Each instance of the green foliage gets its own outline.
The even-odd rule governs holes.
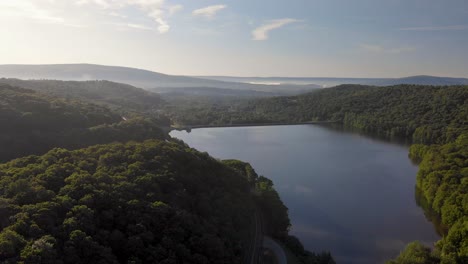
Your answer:
[[[0,262],[11,263],[21,262],[26,263],[240,263],[244,247],[243,239],[249,229],[254,208],[254,202],[251,195],[251,184],[244,174],[238,172],[240,162],[229,161],[236,169],[227,166],[205,154],[196,151],[179,142],[168,142],[152,140],[139,143],[100,145],[73,151],[55,149],[42,156],[31,156],[14,160],[0,165],[0,204],[2,224],[0,231]],[[249,173],[256,174],[248,169]]]
[[[419,164],[422,160],[423,158],[429,150],[431,148],[427,145],[421,144],[412,144],[409,150],[409,157],[414,163]]]
[[[466,130],[466,123],[468,119],[468,86],[447,86],[441,87],[429,86],[401,85],[386,87],[378,87],[355,85],[342,85],[334,88],[328,88],[307,94],[290,97],[282,97],[254,100],[236,100],[228,102],[196,102],[176,101],[169,105],[166,110],[175,123],[183,125],[205,125],[263,123],[282,122],[333,121],[352,129],[388,138],[405,139],[411,140],[416,143],[445,143],[453,141]]]
[[[251,183],[254,187],[257,182],[259,177],[253,168],[249,163],[247,163],[237,160],[223,160],[223,163],[231,168],[235,170],[245,178],[247,179],[249,183]]]
[[[423,207],[432,218],[433,222],[438,222],[442,226],[443,238],[436,245],[436,251],[430,255],[436,254],[439,260],[434,262],[417,262],[418,259],[428,259],[423,253],[430,250],[422,250],[422,245],[411,244],[393,263],[468,263],[468,133],[464,133],[457,138],[454,142],[442,145],[434,145],[430,146],[418,145],[413,145],[410,150],[410,157],[420,162],[417,178],[417,190],[423,202]]]
[[[23,261],[23,263],[62,263],[56,259],[58,259],[56,249],[56,244],[57,242],[55,238],[49,235],[46,235],[34,241],[31,241],[21,252],[21,258]]]
[[[0,259],[6,259],[15,256],[25,244],[25,239],[15,231],[8,229],[4,229],[0,234]]]
[[[274,189],[272,181],[262,176],[260,176],[257,181],[255,188],[257,195],[257,202],[264,216],[266,226],[265,227],[265,232],[268,234],[281,240],[283,240],[287,237],[290,226],[290,220],[288,214],[288,210],[281,200],[276,190]]]
[[[30,80],[8,79],[1,78],[0,83],[7,84],[12,86],[24,88],[66,99],[85,101],[90,103],[103,105],[120,112],[124,114],[134,111],[143,112],[160,109],[164,103],[158,94],[134,87],[130,85],[106,81],[70,81],[48,80]]]
[[[55,147],[78,148],[96,144],[108,143],[116,141],[125,142],[131,140],[141,140],[153,138],[166,138],[159,128],[160,123],[153,118],[136,117],[123,121],[121,116],[105,107],[82,102],[54,97],[28,90],[0,84],[0,122],[2,126],[2,132],[0,136],[0,162],[32,154],[42,154]]]
[[[431,252],[431,249],[425,246],[418,242],[413,242],[408,244],[404,251],[394,260],[387,262],[387,264],[433,264],[440,263],[440,259]]]

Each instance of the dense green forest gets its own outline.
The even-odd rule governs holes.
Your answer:
[[[157,141],[146,141],[140,144],[136,143],[101,145],[74,151],[55,149],[42,156],[32,156],[15,160],[0,166],[0,197],[2,205],[0,243],[0,258],[7,263],[15,263],[20,260],[26,263],[129,263],[239,263],[242,251],[242,242],[252,217],[253,203],[250,194],[251,183],[233,170],[205,154],[196,151],[180,143]]]
[[[106,81],[70,81],[48,80],[31,80],[9,79],[1,78],[0,83],[7,84],[12,86],[24,88],[66,99],[79,100],[87,102],[106,106],[120,113],[127,115],[133,112],[150,112],[154,115],[163,106],[164,102],[159,95],[130,85]]]
[[[41,154],[55,147],[64,147],[74,149],[101,143],[110,143],[116,141],[141,140],[152,138],[166,138],[160,127],[160,119],[151,118],[140,115],[124,120],[120,115],[106,107],[72,99],[65,99],[36,92],[26,89],[0,84],[0,122],[2,126],[2,132],[0,136],[0,161],[5,161],[10,159],[32,154]]]
[[[206,98],[196,100],[191,104],[178,101],[170,101],[166,107],[169,115],[174,122],[181,125],[234,124],[284,122],[333,121],[358,131],[388,138],[409,139],[416,143],[444,143],[453,141],[467,128],[468,112],[468,86],[449,86],[445,87],[406,85],[402,85],[386,87],[378,87],[355,85],[342,85],[337,87],[324,89],[308,94],[290,97],[280,97],[264,99],[227,102],[211,100],[211,102]]]

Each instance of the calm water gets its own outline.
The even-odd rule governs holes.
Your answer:
[[[417,207],[414,196],[414,188],[417,169],[407,157],[407,147],[312,125],[297,126],[247,127],[195,129],[191,133],[176,131],[171,132],[171,136],[181,139],[196,149],[207,152],[216,158],[225,159],[235,158],[251,163],[258,173],[272,179],[283,201],[289,209],[292,226],[291,233],[300,238],[306,248],[313,251],[330,250],[338,263],[382,263],[387,259],[396,256],[409,241],[419,240],[431,245],[438,238],[431,224],[425,219],[422,209]]]

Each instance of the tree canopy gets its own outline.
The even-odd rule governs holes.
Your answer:
[[[0,165],[0,231],[0,259],[6,263],[21,261],[27,263],[239,263],[244,249],[242,241],[250,223],[253,207],[249,181],[235,170],[203,153],[198,152],[181,143],[152,140],[138,143],[100,145],[73,151],[55,149],[42,156],[29,156]]]
[[[161,125],[158,119],[152,118],[144,115],[134,116],[126,120],[118,113],[106,107],[73,99],[65,99],[26,89],[0,84],[0,122],[2,126],[2,133],[0,133],[0,161],[3,161],[32,154],[42,154],[55,147],[64,147],[74,149],[102,143],[110,143],[116,141],[125,142],[131,140],[141,140],[153,138],[162,138],[166,137],[159,127]]]

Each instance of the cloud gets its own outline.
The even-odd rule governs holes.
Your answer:
[[[360,44],[359,46],[363,49],[370,52],[377,53],[399,54],[401,53],[414,51],[416,49],[412,47],[408,47],[388,48],[380,45],[364,44]]]
[[[225,5],[211,5],[213,6],[209,6],[195,10],[191,13],[195,16],[200,16],[209,19],[213,18],[218,12],[228,7]]]
[[[169,15],[170,16],[171,16],[183,9],[183,6],[179,4],[177,5],[170,6],[168,9]]]
[[[102,9],[117,10],[123,9],[127,7],[135,7],[141,10],[145,15],[153,20],[157,25],[156,29],[160,33],[165,33],[170,30],[170,26],[167,17],[172,16],[184,7],[181,5],[174,5],[168,6],[165,0],[122,0],[118,1],[114,0],[77,0],[75,3],[78,5],[94,5]],[[114,11],[110,14],[118,12]]]
[[[261,26],[257,28],[252,31],[253,40],[264,40],[268,39],[268,35],[270,31],[280,28],[286,25],[291,23],[298,22],[298,20],[289,18],[283,18],[285,19],[271,20],[266,22]]]
[[[442,26],[422,27],[412,27],[400,28],[401,31],[453,31],[464,30],[468,30],[468,25],[452,25],[448,26]]]
[[[113,11],[108,14],[111,16],[125,19],[127,18],[127,16],[117,12]]]
[[[135,24],[129,23],[125,25],[128,27],[137,29],[146,30],[153,30],[152,28],[144,25],[139,24]]]
[[[161,18],[156,18],[156,22],[160,25],[157,28],[158,32],[161,33],[165,33],[169,31],[170,27],[168,23],[164,20]]]
[[[155,29],[160,33],[167,33],[171,28],[167,19],[183,8],[181,4],[170,5],[166,3],[166,0],[71,0],[67,1],[47,0],[0,0],[0,18],[16,18],[33,20],[36,22],[62,25],[72,27],[87,27],[76,22],[87,20],[112,17],[116,20],[131,20],[131,16],[126,16],[125,12],[130,8],[137,9],[156,24]],[[130,21],[125,21],[130,25],[138,25],[140,24]],[[112,21],[104,21],[105,24],[120,24],[118,23],[107,23]],[[130,26],[130,28],[143,29],[142,27],[135,27]],[[96,21],[91,22],[96,24]]]
[[[109,9],[112,5],[110,1],[106,0],[79,0],[75,2],[77,3],[75,4],[80,5],[94,4],[100,7],[101,8],[105,9]]]
[[[58,16],[54,14],[50,11],[41,7],[38,3],[45,2],[43,1],[38,1],[34,2],[30,1],[14,0],[4,0],[0,2],[0,16],[5,18],[6,17],[13,17],[30,19],[46,23],[62,24],[66,20],[62,17]]]
[[[105,23],[111,25],[116,26],[120,29],[132,29],[143,30],[147,30],[151,31],[155,29],[153,28],[142,24],[128,23]]]

